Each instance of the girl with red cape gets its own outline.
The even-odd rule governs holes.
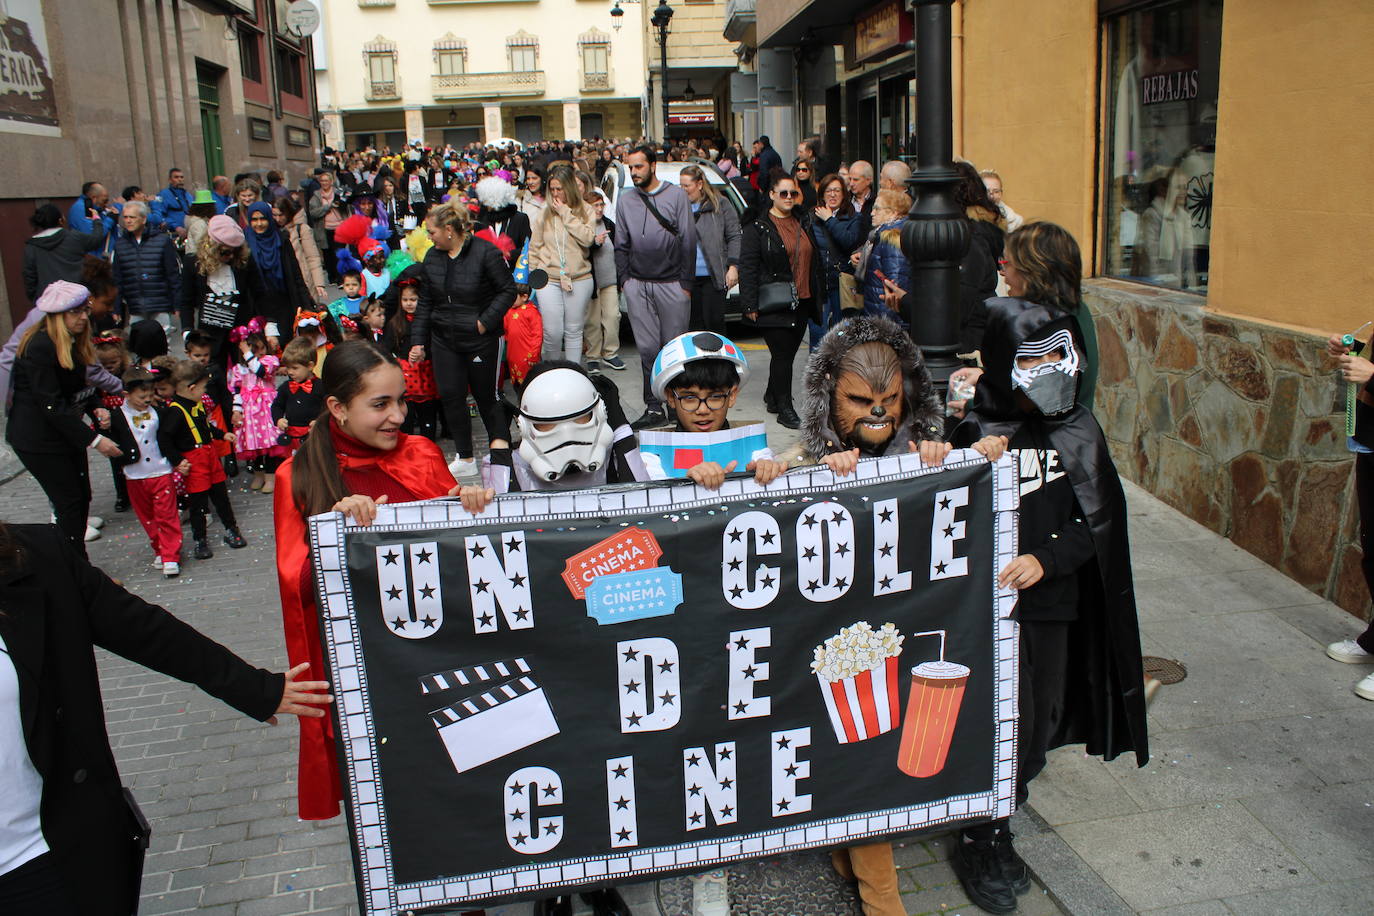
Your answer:
[[[404,375],[394,359],[364,341],[347,341],[332,349],[320,380],[325,392],[325,409],[296,454],[277,469],[274,500],[277,561],[286,644],[291,666],[309,661],[308,676],[321,679],[326,668],[320,641],[317,606],[307,540],[307,518],[316,514],[338,510],[360,525],[372,524],[378,505],[456,495],[459,489],[438,446],[426,438],[400,432],[406,415]],[[342,795],[332,718],[301,719],[297,808],[302,819],[327,819],[339,814]]]

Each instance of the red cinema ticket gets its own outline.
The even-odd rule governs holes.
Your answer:
[[[632,526],[568,558],[562,576],[575,599],[584,600],[588,585],[598,576],[654,568],[663,552],[651,532]]]

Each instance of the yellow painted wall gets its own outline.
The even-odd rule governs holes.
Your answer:
[[[1224,8],[1212,244],[1211,309],[1326,331],[1348,331],[1374,316],[1374,249],[1367,184],[1374,173],[1374,73],[1368,64],[1374,47],[1374,4],[1366,0],[1252,0],[1227,3]]]
[[[980,168],[995,168],[1003,179],[1006,202],[1027,219],[1046,219],[1061,224],[1075,235],[1088,261],[1094,239],[1093,208],[1095,137],[1097,132],[1096,91],[1097,5],[1095,0],[974,0],[963,4],[963,156]]]

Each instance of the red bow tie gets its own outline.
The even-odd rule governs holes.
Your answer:
[[[294,394],[303,391],[309,393],[313,390],[314,379],[310,378],[302,382],[291,381],[288,383],[290,392]]]

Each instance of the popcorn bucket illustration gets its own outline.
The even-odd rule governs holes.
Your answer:
[[[890,622],[875,631],[865,620],[844,628],[816,649],[812,669],[816,675],[837,741],[842,744],[865,740],[896,728],[900,717],[898,658],[904,638]]]
[[[946,762],[970,670],[967,666],[945,660],[945,630],[913,634],[917,636],[940,636],[939,660],[921,663],[912,668],[912,680],[899,749],[898,768],[909,776],[920,778],[931,777],[941,772]]]

